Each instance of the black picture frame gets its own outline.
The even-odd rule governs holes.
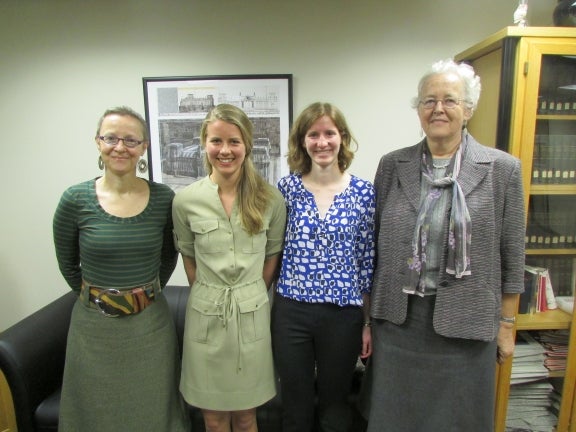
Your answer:
[[[205,176],[204,155],[199,136],[201,124],[209,110],[216,105],[223,103],[233,104],[244,110],[254,125],[254,146],[252,157],[256,167],[264,178],[275,185],[282,176],[289,174],[286,158],[288,138],[292,120],[292,74],[264,74],[260,75],[228,75],[173,77],[143,77],[145,114],[150,134],[150,145],[148,149],[149,178],[153,181],[167,184],[176,191]]]

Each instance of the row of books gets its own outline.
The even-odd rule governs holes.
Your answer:
[[[537,111],[537,114],[544,115],[565,115],[576,114],[576,101],[573,97],[559,96],[541,96],[539,99],[539,103]]]
[[[529,201],[526,240],[526,248],[576,248],[576,196],[570,195],[537,195],[530,195]]]
[[[526,263],[528,266],[539,267],[547,269],[551,280],[553,292],[556,297],[574,296],[575,277],[574,273],[576,265],[575,259],[571,256],[555,255],[550,256],[526,256]]]
[[[556,309],[557,305],[554,292],[552,286],[552,281],[550,277],[549,270],[545,268],[525,265],[524,285],[525,291],[520,296],[518,314],[526,314],[539,312],[543,312],[549,310]]]
[[[529,211],[525,239],[525,246],[529,249],[554,248],[576,248],[576,210],[569,207],[552,211],[548,210],[544,211]]]
[[[576,184],[576,135],[562,135],[536,134],[535,137],[532,172],[532,184]]]
[[[542,55],[539,90],[539,102],[538,113],[551,114],[557,111],[559,103],[563,111],[572,110],[576,113],[574,104],[576,98],[573,91],[573,83],[576,82],[576,73],[574,69],[574,59],[567,56],[553,55]],[[570,108],[565,106],[566,102],[571,102]]]

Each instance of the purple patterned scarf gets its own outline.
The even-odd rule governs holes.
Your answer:
[[[452,187],[452,203],[449,223],[448,254],[446,266],[446,272],[453,275],[457,278],[471,274],[470,267],[471,221],[463,192],[457,180],[461,167],[462,155],[465,150],[466,134],[463,134],[462,143],[446,169],[446,176],[440,179],[434,180],[432,163],[433,159],[427,145],[423,146],[421,169],[423,179],[431,185],[429,193],[421,202],[412,243],[413,256],[408,259],[409,277],[408,285],[403,288],[403,292],[423,296],[425,289],[424,282],[420,276],[426,265],[426,247],[430,230],[430,221],[433,209],[445,188]]]

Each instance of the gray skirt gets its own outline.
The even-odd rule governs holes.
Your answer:
[[[398,326],[384,320],[375,320],[373,327],[373,355],[368,363],[362,389],[360,409],[368,420],[368,432],[491,432],[494,427],[496,341],[489,342],[442,337],[433,330],[432,322],[435,300],[435,295],[423,298],[411,295],[407,320],[403,325]]]
[[[119,318],[107,318],[94,309],[90,309],[77,301],[73,309],[67,344],[66,360],[60,410],[59,431],[67,432],[90,431],[97,432],[156,431],[161,432],[190,431],[189,421],[178,388],[180,361],[174,324],[165,297],[160,294],[154,303],[138,314]]]

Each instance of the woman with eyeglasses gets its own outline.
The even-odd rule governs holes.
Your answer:
[[[472,116],[480,95],[480,79],[469,65],[448,60],[437,62],[420,80],[417,97],[413,101],[425,138],[418,144],[392,152],[382,157],[375,177],[377,258],[371,300],[373,354],[369,362],[363,388],[368,414],[368,432],[446,431],[488,432],[494,428],[495,367],[512,357],[515,344],[513,333],[516,301],[523,290],[524,247],[524,209],[520,161],[505,152],[479,144],[466,130],[466,123]]]
[[[166,300],[161,291],[169,279],[176,265],[177,253],[173,244],[171,206],[174,194],[167,186],[139,178],[135,171],[146,171],[144,155],[149,145],[147,124],[144,119],[130,108],[120,107],[107,110],[98,122],[95,140],[99,154],[99,167],[105,171],[101,176],[70,187],[63,194],[54,215],[53,230],[57,261],[61,272],[69,286],[79,294],[73,309],[68,337],[62,394],[60,405],[59,431],[65,432],[188,431],[190,427],[184,404],[178,390],[180,360],[175,328]]]

